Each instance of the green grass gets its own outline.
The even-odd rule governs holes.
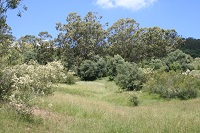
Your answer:
[[[35,104],[35,109],[37,106],[37,111],[34,112],[35,116],[32,122],[23,121],[16,113],[9,109],[6,105],[0,104],[0,132],[5,133],[19,132],[22,133],[32,132],[39,133],[37,132],[46,133],[78,133],[126,133],[153,133],[157,132],[161,133],[170,132],[177,133],[200,132],[200,98],[185,101],[175,100],[168,101],[160,98],[158,95],[149,95],[148,93],[140,92],[120,92],[117,86],[112,82],[108,82],[107,79],[90,82],[78,82],[74,85],[59,84],[55,91],[54,95],[38,98]],[[140,103],[138,107],[130,107],[129,97],[133,95],[138,96]]]

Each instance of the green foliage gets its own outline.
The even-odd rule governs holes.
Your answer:
[[[163,59],[152,58],[151,60],[143,60],[139,63],[138,64],[140,67],[145,68],[149,68],[153,70],[157,70],[161,69],[168,70],[169,69],[165,62],[164,63]]]
[[[165,57],[167,54],[177,49],[182,42],[183,42],[182,38],[180,38],[175,30],[165,30],[158,27],[155,27],[151,28],[141,28],[135,33],[134,37],[136,41],[134,46],[133,48],[132,55],[134,62],[139,62],[144,59],[151,59],[152,57],[159,58]]]
[[[159,69],[163,67],[166,67],[167,69],[166,63],[160,59],[152,59],[150,62],[150,66],[155,70]]]
[[[176,51],[169,53],[165,59],[164,60],[168,66],[170,70],[175,70],[173,71],[180,70],[184,70],[191,69],[193,68],[189,65],[188,64],[193,61],[193,58],[189,55],[184,53],[180,50],[176,50]]]
[[[24,63],[28,63],[31,60],[36,60],[39,64],[44,65],[57,59],[55,58],[56,52],[56,48],[54,48],[54,42],[52,39],[51,41],[52,37],[48,32],[40,32],[38,35],[39,37],[28,35],[21,37],[16,43],[17,47],[22,55],[23,55],[23,61]]]
[[[59,47],[63,51],[60,56],[64,56],[66,62],[71,65],[75,65],[79,66],[83,60],[90,60],[96,55],[102,55],[104,54],[103,49],[105,46],[106,31],[104,30],[102,25],[100,22],[102,16],[98,16],[98,13],[94,12],[88,12],[84,18],[83,20],[80,15],[74,12],[73,12],[68,15],[66,21],[68,22],[65,24],[57,23],[56,28],[60,32],[56,41]],[[74,62],[71,62],[72,58],[74,59]],[[67,55],[69,57],[67,57],[63,55]]]
[[[199,46],[200,42],[200,39],[190,38],[186,38],[185,41],[185,43],[181,45],[180,49],[185,53],[191,55],[193,58],[200,57],[200,53],[199,55],[200,51],[200,44]]]
[[[37,41],[37,37],[29,35],[25,35],[27,36],[23,36],[18,39],[16,43],[17,43],[17,46],[19,50],[23,56],[23,62],[26,63],[27,63],[32,60],[37,60],[37,54],[36,50],[37,46],[36,48]]]
[[[108,39],[108,44],[110,45],[109,50],[109,55],[113,56],[118,54],[119,55],[123,58],[128,61],[132,61],[131,58],[132,50],[134,46],[135,40],[134,36],[135,32],[139,29],[139,24],[133,19],[127,18],[125,19],[120,19],[112,25],[112,26],[107,29],[108,33],[107,37]]]
[[[79,68],[79,70],[80,76],[82,80],[93,80],[97,79],[97,65],[94,61],[88,60],[84,60],[81,64]]]
[[[117,66],[120,64],[124,64],[125,62],[123,58],[119,55],[115,55],[114,57],[107,57],[106,61],[107,59],[107,73],[109,77],[110,80],[113,80],[116,75],[117,77]]]
[[[131,64],[127,62],[123,63],[125,64],[121,64],[117,66],[117,75],[115,79],[116,84],[120,86],[122,89],[127,90],[139,90],[141,89],[143,84],[146,80],[145,81],[145,76],[143,72],[144,71],[142,71],[138,68],[136,64]]]
[[[192,66],[194,70],[200,70],[200,58],[195,58],[192,62],[188,64],[188,65]]]
[[[188,99],[197,97],[198,92],[199,88],[199,83],[200,83],[199,79],[188,75],[182,74],[178,72],[171,71],[169,72],[164,72],[160,73],[160,72],[154,74],[150,80],[144,85],[144,90],[145,90],[151,93],[156,93],[160,95],[161,97],[169,99],[173,98]]]
[[[129,99],[130,103],[131,101],[132,106],[138,106],[139,104],[139,100],[137,96],[133,95],[131,95]]]
[[[39,38],[37,38],[37,44],[34,45],[36,45],[34,49],[34,51],[36,54],[36,59],[38,63],[44,65],[48,63],[48,62],[52,62],[54,59],[53,60],[54,52],[54,41],[50,40],[52,39],[52,36],[47,32],[41,32],[38,34]]]
[[[75,76],[71,73],[68,72],[67,76],[64,82],[71,85],[71,84],[75,84],[76,80]]]
[[[99,58],[96,63],[97,65],[97,74],[98,78],[104,77],[107,76],[106,62],[103,58]]]
[[[1,0],[0,3],[0,45],[5,45],[2,47],[6,48],[9,44],[5,43],[6,42],[9,40],[13,40],[13,38],[12,34],[11,29],[6,22],[7,16],[7,14],[6,16],[8,10],[12,10],[17,8],[18,8],[18,10],[19,11],[17,15],[20,16],[21,16],[21,12],[20,8],[19,8],[18,7],[22,5],[22,0]],[[24,5],[23,10],[27,10],[27,7],[25,6]],[[2,53],[1,54],[1,49],[0,52],[1,55],[6,53]],[[7,50],[3,51],[5,52]]]

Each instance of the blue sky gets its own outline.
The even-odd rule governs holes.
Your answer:
[[[83,17],[90,11],[97,12],[103,17],[101,23],[103,24],[109,21],[109,27],[120,18],[130,18],[136,20],[140,25],[140,27],[152,27],[157,26],[161,28],[168,29],[175,29],[178,33],[184,37],[189,37],[200,38],[200,19],[199,15],[200,11],[200,0],[24,0],[24,4],[28,7],[28,11],[22,13],[22,17],[17,17],[17,10],[12,10],[7,13],[8,17],[7,22],[11,27],[14,36],[18,38],[25,35],[38,35],[39,32],[43,31],[47,31],[56,38],[57,32],[55,28],[57,22],[66,23],[65,19],[70,12],[76,12]]]

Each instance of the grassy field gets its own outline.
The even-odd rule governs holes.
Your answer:
[[[59,84],[54,94],[50,96],[40,98],[36,100],[33,112],[35,116],[32,122],[28,122],[23,120],[14,112],[5,105],[0,103],[0,132],[5,133],[14,133],[18,132],[23,133],[41,133],[90,133],[161,133],[200,133],[200,98],[185,101],[175,100],[168,101],[161,99],[156,95],[150,96],[149,94],[140,92],[120,92],[117,86],[112,82],[108,82],[107,79],[90,82],[78,82],[74,85]],[[138,107],[131,106],[130,97],[134,95],[137,95],[140,101]]]

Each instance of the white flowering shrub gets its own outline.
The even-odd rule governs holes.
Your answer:
[[[51,93],[52,84],[55,83],[65,80],[66,76],[63,71],[64,67],[62,66],[60,62],[56,61],[58,62],[53,62],[49,63],[46,65],[40,65],[36,63],[28,64],[17,65],[12,67],[9,67],[3,70],[2,74],[4,79],[3,80],[3,84],[7,85],[5,89],[9,89],[12,93],[12,91],[19,92],[25,92],[27,91],[36,94],[47,94]]]
[[[39,65],[38,63],[32,62],[28,64],[16,65],[17,66],[8,67],[1,71],[0,80],[1,84],[0,85],[0,99],[6,100],[10,101],[12,105],[15,105],[17,111],[22,113],[24,115],[23,111],[29,114],[30,110],[28,109],[30,100],[39,95],[44,95],[51,94],[52,92],[52,88],[54,83],[62,82],[66,80],[66,75],[64,72],[64,68],[61,63],[62,62],[56,61],[54,62],[49,63],[46,65]]]

